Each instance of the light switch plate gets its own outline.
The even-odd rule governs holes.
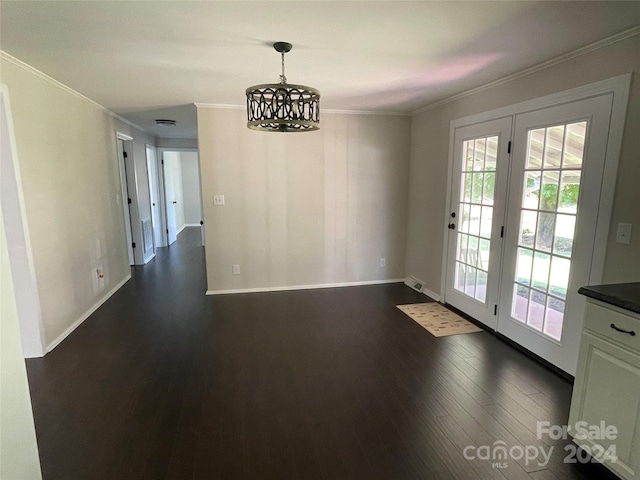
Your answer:
[[[225,200],[224,195],[214,195],[213,198],[213,204],[216,206],[220,206],[225,205]]]
[[[630,243],[632,227],[632,224],[622,223],[618,223],[618,227],[617,231],[616,240],[617,243],[628,244]]]

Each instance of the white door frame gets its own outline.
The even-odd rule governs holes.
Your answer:
[[[594,253],[589,280],[590,285],[601,283],[603,270],[618,166],[631,79],[630,73],[591,84],[494,110],[454,120],[450,123],[449,159],[444,227],[449,223],[449,212],[451,212],[451,189],[454,161],[454,133],[456,128],[503,117],[516,115],[609,93],[613,94],[612,112],[602,182],[601,197],[598,212]],[[446,303],[447,262],[448,254],[448,229],[444,228],[443,254],[441,280],[441,302]]]
[[[8,89],[5,84],[0,84],[0,191],[2,216],[10,262],[9,266],[14,285],[16,306],[19,324],[23,356],[27,358],[43,357],[45,353],[44,332],[43,321],[27,219],[14,131]]]

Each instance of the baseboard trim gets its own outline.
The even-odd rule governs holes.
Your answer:
[[[176,236],[180,234],[184,229],[187,225],[185,224],[181,226],[176,232]]]
[[[221,295],[230,294],[253,293],[272,292],[315,289],[334,288],[358,286],[377,285],[395,283],[400,283],[404,281],[404,279],[390,279],[386,280],[361,281],[355,282],[346,282],[322,284],[287,286],[274,287],[252,288],[238,289],[216,290],[207,290],[205,295]]]
[[[156,254],[157,253],[153,252],[152,253],[148,258],[144,259],[144,263],[145,265],[149,263],[151,260],[155,258]]]
[[[111,290],[70,326],[58,337],[46,347],[45,355],[50,352],[56,347],[68,336],[82,323],[124,285],[128,281],[131,279],[131,275],[129,274]]]
[[[426,295],[432,299],[437,302],[440,302],[440,295],[424,287],[423,286],[422,293]]]
[[[437,302],[440,302],[440,295],[424,287],[424,281],[412,275],[410,275],[404,279],[404,283],[411,288],[429,297]],[[416,284],[420,284],[420,289],[416,288]]]
[[[200,227],[202,226],[198,223],[188,223],[190,224],[185,224],[183,228],[183,229],[187,227]]]

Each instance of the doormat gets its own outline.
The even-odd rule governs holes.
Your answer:
[[[460,334],[480,332],[482,329],[469,322],[437,302],[424,303],[401,305],[396,305],[399,309],[419,324],[433,335],[437,337]]]

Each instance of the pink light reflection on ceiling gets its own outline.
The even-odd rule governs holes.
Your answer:
[[[403,71],[398,71],[384,77],[376,76],[371,76],[347,85],[343,85],[340,91],[328,92],[332,97],[346,99],[350,97],[376,94],[377,99],[375,107],[381,107],[410,101],[421,96],[421,92],[428,89],[435,89],[439,86],[466,79],[478,72],[487,68],[506,55],[502,53],[487,53],[475,55],[459,56],[435,66],[421,66],[419,71],[411,72],[410,67]]]

